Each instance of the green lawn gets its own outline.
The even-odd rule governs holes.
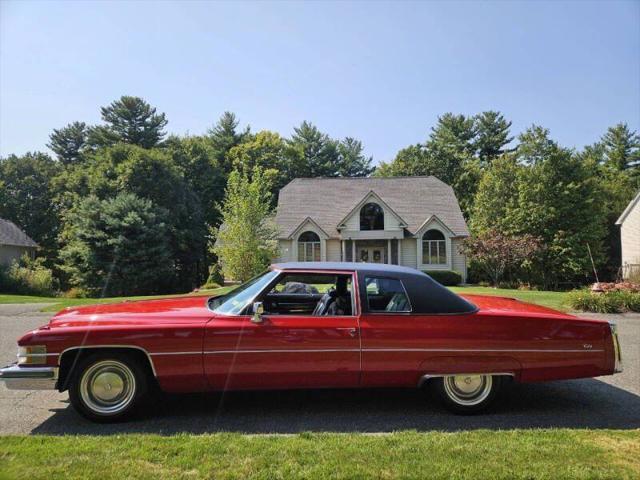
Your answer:
[[[221,287],[221,288],[210,290],[201,290],[198,292],[186,294],[147,296],[116,297],[104,298],[74,298],[52,297],[43,297],[19,295],[10,295],[0,294],[0,304],[17,303],[51,303],[53,304],[42,308],[41,311],[50,312],[56,312],[66,307],[71,306],[87,305],[101,303],[112,303],[127,300],[131,301],[136,300],[154,299],[194,295],[207,295],[222,294],[234,287]]]
[[[374,435],[352,433],[348,434],[252,435],[226,434],[160,436],[156,435],[78,436],[47,437],[39,436],[0,437],[0,477],[20,479],[92,478],[109,479],[132,478],[244,479],[249,478],[273,479],[376,478],[529,479],[631,479],[640,477],[640,431],[584,430],[561,430],[470,431],[453,433],[433,432],[424,433],[408,432]]]
[[[512,297],[528,302],[535,303],[564,311],[568,308],[564,304],[567,292],[535,291],[508,289],[496,289],[488,287],[480,287],[471,286],[467,287],[450,287],[454,292],[459,293],[494,295]],[[179,295],[118,297],[106,298],[90,298],[76,299],[56,297],[46,297],[11,295],[0,295],[0,304],[5,303],[53,303],[41,310],[54,312],[68,306],[73,306],[100,303],[110,303],[125,300],[138,300],[170,297]],[[223,287],[213,290],[202,290],[196,293],[197,295],[225,293],[234,287]]]
[[[495,295],[515,298],[526,302],[538,304],[560,310],[567,310],[568,308],[565,304],[568,292],[542,291],[492,288],[488,287],[464,286],[466,287],[450,287],[455,293],[470,294]]]

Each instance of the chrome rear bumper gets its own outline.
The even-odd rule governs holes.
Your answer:
[[[25,367],[14,364],[0,369],[0,381],[4,382],[8,389],[17,390],[42,390],[55,389],[58,377],[58,367]]]
[[[617,326],[615,322],[609,322],[611,333],[613,345],[614,354],[615,358],[614,365],[614,373],[621,373],[623,370],[622,353],[618,336],[618,331]]]

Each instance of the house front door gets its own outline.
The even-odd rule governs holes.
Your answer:
[[[358,262],[374,263],[384,263],[384,247],[359,247]]]

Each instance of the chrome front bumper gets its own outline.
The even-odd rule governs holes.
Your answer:
[[[55,389],[58,377],[58,367],[25,367],[14,364],[0,369],[0,381],[4,382],[8,389],[17,390],[44,390]]]

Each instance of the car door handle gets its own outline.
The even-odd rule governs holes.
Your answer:
[[[343,331],[347,331],[348,334],[352,337],[356,337],[357,329],[355,328],[338,328],[338,330]]]

